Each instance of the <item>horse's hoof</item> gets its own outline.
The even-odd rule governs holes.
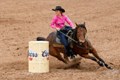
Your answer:
[[[108,69],[113,70],[113,68],[111,67],[107,67]]]
[[[79,63],[74,66],[74,67],[78,69],[80,69],[80,63]]]

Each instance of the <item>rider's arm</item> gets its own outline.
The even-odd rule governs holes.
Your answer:
[[[75,28],[71,20],[66,16],[65,15],[65,20],[70,26],[71,27],[74,29]]]
[[[57,20],[56,16],[54,16],[52,20],[50,25],[52,29],[53,28],[56,28],[56,25],[55,24]]]
[[[59,31],[61,29],[55,25],[57,20],[57,17],[55,15],[51,22],[51,25],[50,23],[51,28],[53,28]]]

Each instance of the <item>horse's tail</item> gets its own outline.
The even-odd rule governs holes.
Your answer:
[[[42,37],[37,37],[36,40],[39,41],[47,41],[46,38]]]

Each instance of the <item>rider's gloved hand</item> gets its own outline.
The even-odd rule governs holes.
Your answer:
[[[75,29],[75,27],[72,27],[72,29]]]
[[[61,28],[57,28],[55,29],[59,31],[60,29]]]

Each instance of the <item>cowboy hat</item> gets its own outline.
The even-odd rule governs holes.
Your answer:
[[[58,10],[64,12],[66,11],[60,6],[56,6],[56,8],[51,10],[56,11]]]

